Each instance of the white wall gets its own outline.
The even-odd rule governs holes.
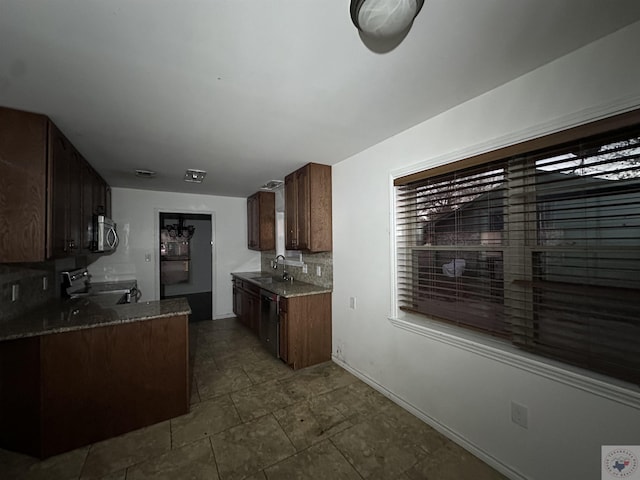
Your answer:
[[[487,354],[487,348],[474,348],[473,336],[466,344],[437,334],[439,327],[418,329],[422,334],[393,326],[388,317],[394,316],[392,292],[392,269],[390,219],[392,206],[390,176],[419,170],[622,111],[640,105],[640,50],[631,46],[640,44],[640,22],[423,123],[333,166],[334,289],[333,298],[333,358],[381,389],[513,478],[545,479],[600,479],[600,445],[640,445],[640,396],[637,388],[617,388],[605,382],[591,391],[593,383],[582,383],[583,375],[567,372],[572,381],[562,382],[563,370],[555,370],[556,375],[547,375],[546,367],[535,368],[536,362],[524,364],[514,357]],[[529,429],[525,429],[510,422],[510,404],[512,400],[529,407]],[[357,311],[349,308],[349,297],[357,297]],[[615,392],[623,392],[618,401]]]
[[[196,195],[118,188],[112,188],[112,216],[116,222],[121,241],[119,247],[112,255],[104,256],[88,267],[94,281],[136,278],[143,294],[141,301],[157,300],[159,289],[158,243],[159,233],[158,215],[160,211],[211,214],[214,228],[213,249],[214,280],[213,284],[214,318],[232,315],[232,293],[230,273],[234,271],[252,271],[260,269],[260,253],[247,250],[246,199],[204,195]],[[145,255],[150,255],[151,262],[145,262]]]

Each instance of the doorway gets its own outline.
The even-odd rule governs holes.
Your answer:
[[[211,320],[213,315],[212,306],[212,218],[210,214],[159,212],[160,244],[159,248],[160,256],[160,299],[183,297],[187,299],[192,311],[190,322]]]

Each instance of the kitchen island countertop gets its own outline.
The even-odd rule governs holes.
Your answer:
[[[166,299],[157,301],[123,304],[114,304],[122,294],[107,294],[96,296],[65,300],[54,300],[34,310],[10,319],[0,321],[0,341],[37,336],[140,321],[156,318],[190,314],[191,310],[185,298]]]

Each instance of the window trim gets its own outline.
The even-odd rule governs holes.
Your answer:
[[[575,116],[568,116],[546,124],[536,126],[494,139],[482,144],[477,144],[390,172],[388,179],[389,196],[391,289],[391,312],[387,317],[393,327],[458,348],[533,374],[598,396],[635,409],[640,410],[640,385],[622,380],[519,349],[509,341],[431,318],[427,315],[414,313],[400,309],[398,298],[398,276],[396,230],[397,226],[395,188],[401,185],[432,176],[533,150],[640,123],[640,107],[637,105],[595,115],[591,112],[583,112],[582,121],[575,121]]]
[[[403,185],[427,178],[519,155],[526,154],[565,143],[623,128],[632,126],[640,123],[640,108],[630,111],[565,129],[551,133],[544,134],[527,140],[517,141],[509,145],[492,149],[488,151],[467,156],[445,163],[440,163],[433,167],[394,177],[393,186]]]
[[[518,369],[595,395],[635,409],[640,410],[640,386],[534,354],[518,349],[508,341],[475,332],[471,330],[431,319],[427,316],[413,314],[409,312],[402,312],[401,315],[389,315],[388,319],[392,326],[413,334],[420,335],[434,341],[451,346]]]

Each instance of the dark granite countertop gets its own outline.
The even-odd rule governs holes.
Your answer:
[[[231,275],[255,284],[261,288],[286,298],[326,293],[331,293],[333,289],[296,280],[292,282],[284,281],[278,276],[275,276],[268,273],[259,272],[233,272]]]
[[[164,299],[166,300],[115,305],[122,294],[105,294],[96,296],[65,300],[54,300],[30,312],[20,315],[15,318],[0,321],[0,341],[106,326],[146,320],[154,318],[190,314],[191,310],[186,298]]]

